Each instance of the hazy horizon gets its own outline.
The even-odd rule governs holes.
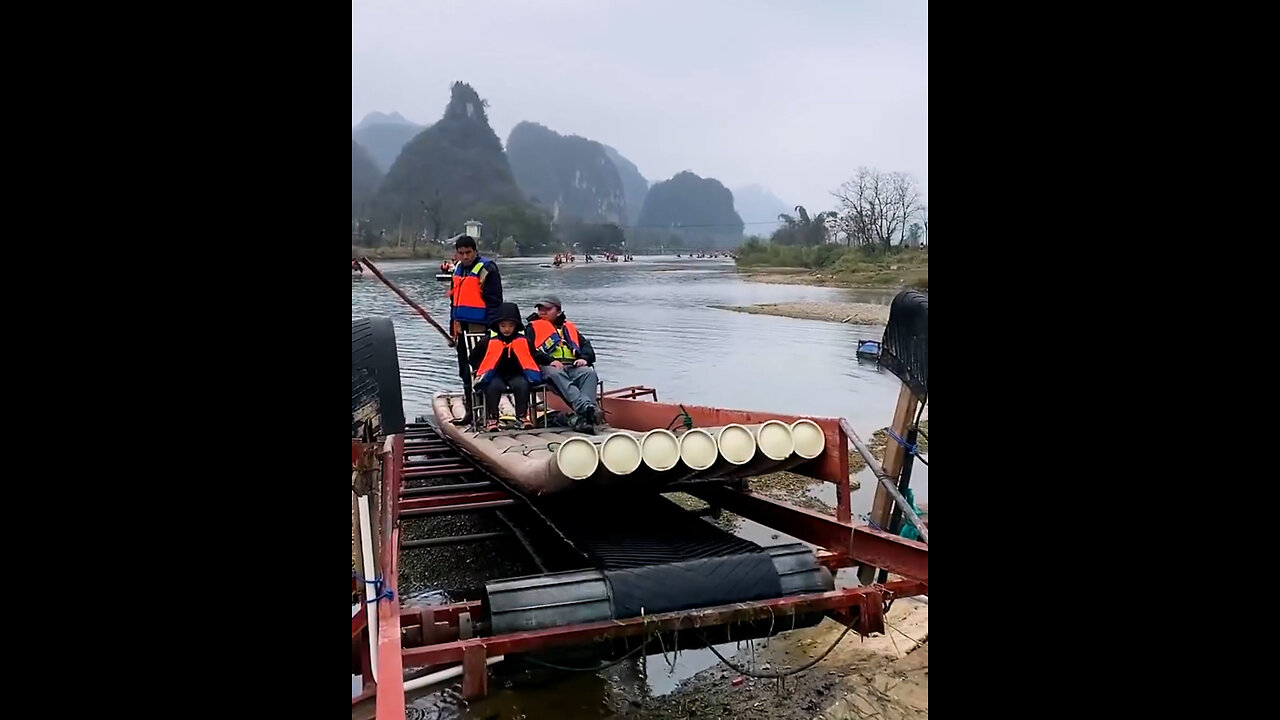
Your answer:
[[[488,103],[489,121],[504,144],[512,128],[521,121],[537,122],[563,135],[577,135],[609,145],[634,163],[652,184],[686,170],[718,180],[731,190],[756,184],[791,205],[803,205],[813,213],[836,206],[830,194],[862,165],[914,175],[928,203],[928,2],[772,2],[678,3],[667,0],[620,1],[546,0],[542,2],[369,0],[352,6],[352,127],[371,112],[398,113],[415,124],[431,125],[441,117],[454,81],[469,82]],[[744,222],[772,220],[743,217]]]

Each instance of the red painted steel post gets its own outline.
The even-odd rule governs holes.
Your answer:
[[[378,626],[378,674],[380,681],[376,706],[376,720],[405,720],[403,677],[403,665],[400,624],[400,601],[398,589],[399,521],[399,494],[402,482],[402,467],[404,452],[404,436],[397,434],[388,438],[389,452],[383,455],[382,540],[381,571],[385,590],[391,596],[377,600]]]
[[[463,649],[463,676],[462,689],[463,699],[472,700],[484,697],[487,693],[488,670],[486,660],[486,651],[483,645],[470,645]]]
[[[844,523],[851,523],[851,492],[850,488],[848,446],[849,440],[841,423],[836,428],[836,433],[839,438],[839,473],[840,479],[837,484],[837,500],[836,519]]]
[[[428,607],[423,609],[420,613],[422,633],[422,645],[425,646],[435,643],[435,612],[433,608]]]

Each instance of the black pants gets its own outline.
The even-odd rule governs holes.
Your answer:
[[[468,352],[464,336],[460,333],[457,338],[457,353],[459,372],[463,383],[464,397],[468,413],[471,413],[471,399],[473,390],[472,385],[473,372],[470,366],[468,356]]]
[[[492,422],[497,420],[499,413],[498,408],[501,395],[509,389],[513,394],[517,418],[523,421],[528,419],[528,414],[530,395],[530,387],[526,378],[522,374],[506,379],[498,377],[491,378],[483,389],[486,405],[486,420]]]

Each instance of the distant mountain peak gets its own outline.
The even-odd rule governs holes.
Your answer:
[[[602,144],[574,135],[562,135],[539,123],[524,121],[515,126],[508,137],[506,151],[516,182],[529,199],[549,210],[555,221],[574,219],[594,223],[626,224],[629,220],[623,183],[619,171]]]
[[[783,201],[767,188],[757,183],[753,183],[733,190],[735,208],[745,223],[751,223],[749,234],[767,235],[782,225],[776,220],[779,214],[795,212],[793,206]]]
[[[364,118],[353,128],[353,132],[357,132],[369,126],[381,124],[406,125],[421,128],[422,126],[407,119],[397,111],[393,111],[388,114],[377,111],[372,111],[364,116]]]

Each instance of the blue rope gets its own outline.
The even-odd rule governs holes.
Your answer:
[[[891,428],[886,428],[887,434],[904,447],[909,455],[917,455],[917,445],[910,444],[902,438],[897,435]]]
[[[375,589],[375,596],[366,602],[370,604],[375,603],[384,598],[394,600],[394,592],[384,587],[384,580],[381,576],[371,580],[361,577],[358,572],[353,571],[351,576],[364,584],[373,584]]]

